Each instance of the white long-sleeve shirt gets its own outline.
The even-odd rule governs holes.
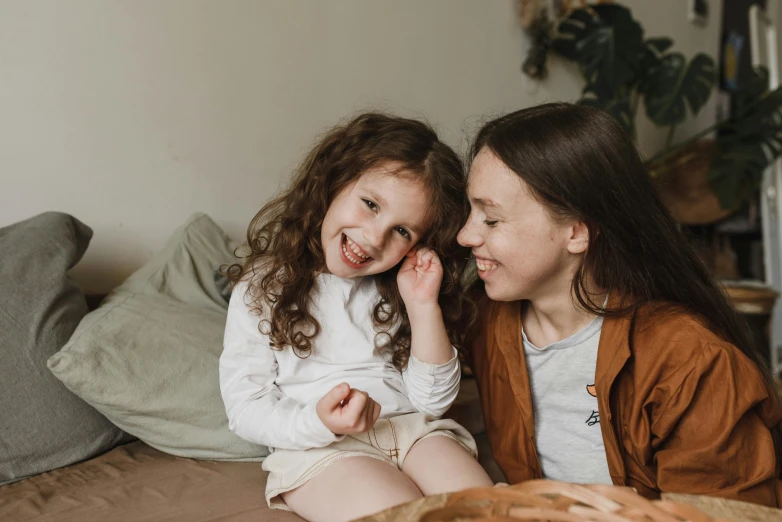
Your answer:
[[[271,349],[268,335],[261,333],[258,328],[261,317],[251,312],[247,304],[246,283],[239,283],[233,291],[229,306],[224,339],[224,350],[219,363],[221,389],[231,431],[250,442],[280,449],[305,449],[326,446],[341,439],[327,428],[316,414],[315,404],[335,386],[343,382],[365,392],[381,406],[381,418],[419,411],[439,417],[448,409],[458,393],[460,371],[455,349],[453,359],[441,365],[424,363],[411,355],[406,371],[401,372],[391,364],[389,354],[380,353],[375,347],[375,332],[372,321],[372,312],[380,297],[373,278],[343,279],[330,274],[318,275],[312,295],[311,312],[321,325],[321,332],[313,340],[313,348],[307,357],[299,358],[289,346],[281,350]]]

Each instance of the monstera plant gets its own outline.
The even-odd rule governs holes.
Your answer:
[[[686,160],[688,155],[682,153],[696,141],[717,130],[708,179],[723,208],[737,208],[757,189],[767,165],[782,153],[782,89],[768,91],[768,73],[759,68],[736,97],[731,117],[699,132],[681,143],[672,144],[675,128],[704,107],[716,87],[717,69],[711,57],[701,52],[689,60],[674,49],[671,38],[645,38],[643,27],[633,18],[629,8],[616,4],[598,4],[575,10],[559,23],[553,43],[554,51],[577,64],[586,83],[579,103],[600,108],[610,113],[632,137],[636,138],[636,118],[641,104],[651,122],[668,129],[665,149],[647,161],[651,175],[657,176]]]

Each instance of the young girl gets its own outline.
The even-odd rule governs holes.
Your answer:
[[[220,371],[221,388],[231,429],[244,439],[272,448],[262,467],[269,473],[265,498],[271,507],[288,507],[308,520],[348,520],[426,495],[493,483],[477,462],[475,443],[467,431],[452,420],[437,420],[451,405],[459,389],[460,369],[454,346],[461,346],[470,311],[459,279],[469,253],[456,243],[456,235],[469,210],[465,194],[465,175],[458,156],[424,123],[378,114],[365,114],[327,134],[305,160],[290,189],[260,210],[247,229],[250,254],[243,265],[230,267],[235,286],[229,306]]]
[[[485,124],[474,141],[468,187],[472,211],[458,241],[471,249],[488,298],[471,348],[492,452],[511,483],[543,477],[575,482],[626,485],[651,498],[667,492],[719,495],[774,506],[782,500],[779,463],[781,414],[772,383],[743,323],[662,205],[632,142],[609,115],[594,109],[564,104],[552,104],[518,111]]]

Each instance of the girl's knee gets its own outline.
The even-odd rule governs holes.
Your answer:
[[[451,437],[444,435],[436,435],[427,437],[416,442],[411,448],[405,462],[415,453],[417,458],[418,455],[425,455],[432,458],[436,458],[435,455],[439,455],[446,453],[450,455],[457,454],[464,454],[472,458],[474,458],[470,451],[466,449],[463,445]]]

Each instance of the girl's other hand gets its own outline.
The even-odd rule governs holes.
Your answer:
[[[418,305],[424,305],[437,304],[440,287],[443,275],[443,268],[439,258],[433,250],[427,247],[423,247],[408,252],[398,273],[397,278],[398,288],[408,310]]]
[[[356,434],[366,432],[372,428],[380,415],[381,409],[380,405],[371,398],[367,393],[357,389],[353,389],[346,383],[341,383],[333,388],[317,402],[316,409],[318,417],[329,430],[338,435]]]

